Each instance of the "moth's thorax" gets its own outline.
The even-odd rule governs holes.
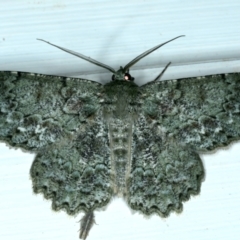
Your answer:
[[[104,112],[106,115],[110,115],[111,117],[120,119],[127,118],[129,114],[131,114],[135,112],[137,112],[139,93],[139,88],[135,83],[126,81],[114,81],[109,83],[104,86]]]

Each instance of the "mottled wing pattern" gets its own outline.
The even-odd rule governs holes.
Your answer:
[[[240,138],[240,73],[217,75],[195,78],[154,82],[148,84],[140,88],[141,94],[139,117],[136,122],[133,134],[133,153],[131,175],[128,185],[129,192],[128,197],[128,202],[131,207],[140,211],[146,214],[150,214],[156,212],[163,216],[167,216],[172,210],[178,212],[182,210],[182,201],[188,200],[191,194],[197,194],[200,189],[201,181],[204,175],[203,167],[198,153],[214,149],[218,147],[225,146],[235,140]]]
[[[88,211],[104,205],[109,201],[112,195],[112,190],[110,186],[109,168],[109,146],[106,126],[103,123],[101,113],[101,99],[102,85],[88,80],[51,76],[36,74],[13,72],[0,72],[0,139],[15,147],[19,147],[37,153],[36,157],[31,168],[31,175],[33,182],[33,188],[35,192],[42,192],[46,198],[52,198],[53,204],[53,209],[58,210],[63,208],[70,214],[74,214],[81,210]]]

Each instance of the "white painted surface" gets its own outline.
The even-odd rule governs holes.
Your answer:
[[[218,73],[233,72],[240,72],[240,34],[238,27],[240,20],[240,2],[236,0],[210,0],[194,1],[186,0],[112,1],[34,0],[12,0],[0,2],[0,70],[14,70],[66,76],[79,76],[100,81],[107,82],[111,75],[104,70],[34,39],[43,38],[56,44],[82,53],[105,63],[116,69],[121,65],[125,64],[142,52],[160,43],[182,34],[187,36],[167,45],[138,63],[131,72],[139,82],[153,79],[169,61],[174,62],[162,79],[167,79]],[[239,156],[240,144],[238,143],[226,150],[220,150],[216,153],[204,157],[204,163],[206,171],[206,178],[202,185],[201,194],[184,204],[184,212],[179,215],[173,214],[165,220],[155,215],[148,219],[137,213],[133,213],[121,199],[115,199],[110,203],[105,211],[96,212],[96,222],[88,239],[117,239],[165,239],[172,240],[199,239],[238,240],[240,235],[239,184],[240,160]],[[14,150],[9,150],[4,144],[0,144],[0,193],[1,197],[0,214],[0,239],[9,240],[16,239],[20,240],[55,239],[78,239],[79,219],[83,216],[69,217],[63,212],[54,213],[51,209],[51,202],[43,199],[41,195],[36,195],[32,193],[29,171],[34,156]]]

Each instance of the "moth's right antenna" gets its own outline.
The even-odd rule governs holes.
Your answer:
[[[71,50],[61,47],[46,41],[42,39],[36,39],[42,41],[55,47],[61,49],[61,50],[73,55],[74,55],[85,60],[94,64],[101,67],[106,69],[113,73],[117,72],[112,68],[111,67],[96,60],[86,56],[80,53],[75,52]]]

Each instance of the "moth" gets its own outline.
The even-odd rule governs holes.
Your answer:
[[[152,81],[140,87],[134,82],[134,78],[129,74],[129,69],[140,60],[162,46],[180,37],[179,36],[156,46],[141,54],[117,71],[106,65],[83,55],[47,42],[53,46],[108,70],[113,73],[111,81],[105,85],[92,81],[84,79],[54,76],[20,72],[0,72],[0,140],[12,146],[21,148],[27,151],[37,153],[30,171],[34,193],[42,193],[46,199],[51,199],[53,211],[64,210],[70,215],[74,215],[82,211],[86,213],[81,221],[80,238],[85,239],[94,223],[94,210],[106,206],[114,196],[119,196],[124,198],[129,207],[146,215],[156,213],[165,218],[172,212],[182,212],[183,202],[188,200],[191,196],[199,193],[204,174],[203,165],[199,156],[200,152],[207,152],[226,145],[240,138],[240,73],[212,75],[198,78],[191,78],[163,81],[158,81],[171,63],[168,63],[161,73]]]

